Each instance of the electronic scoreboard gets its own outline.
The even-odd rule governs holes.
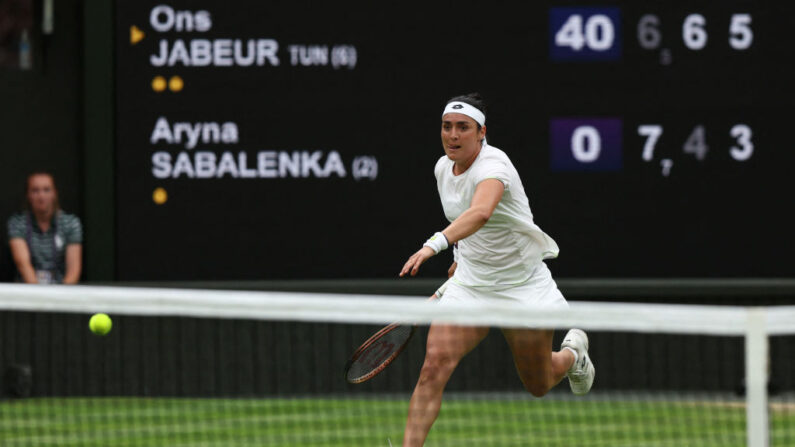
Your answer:
[[[505,151],[519,170],[537,223],[561,245],[560,257],[548,263],[556,277],[671,278],[792,277],[793,207],[795,151],[792,141],[795,70],[791,61],[795,7],[782,2],[725,1],[484,3],[476,7],[443,3],[387,7],[382,4],[228,1],[116,2],[116,88],[117,267],[120,280],[195,279],[386,278],[395,276],[404,262],[430,234],[446,226],[433,177],[433,164],[443,153],[439,138],[441,110],[449,97],[478,90],[488,102],[487,123],[489,143]],[[422,274],[442,275],[452,259],[449,252],[429,261]]]

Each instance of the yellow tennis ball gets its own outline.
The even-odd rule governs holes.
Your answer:
[[[108,315],[103,313],[95,314],[90,318],[89,327],[92,332],[97,335],[105,335],[111,331],[112,325],[112,320]]]

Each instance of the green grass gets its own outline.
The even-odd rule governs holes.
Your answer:
[[[0,402],[0,445],[5,446],[300,446],[386,446],[388,436],[396,447],[401,439],[408,399],[399,398],[249,399],[87,398],[45,398]],[[741,404],[717,401],[690,401],[594,398],[577,400],[549,398],[539,399],[511,396],[451,396],[445,402],[426,446],[671,446],[745,446],[745,410]],[[795,409],[786,407],[771,412],[771,445],[795,445]]]

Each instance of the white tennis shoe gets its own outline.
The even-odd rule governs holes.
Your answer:
[[[576,395],[583,395],[589,392],[592,386],[595,376],[595,368],[588,355],[589,342],[586,334],[583,330],[577,329],[571,329],[566,335],[561,345],[561,349],[570,348],[577,352],[578,358],[568,371],[567,375],[572,392]]]

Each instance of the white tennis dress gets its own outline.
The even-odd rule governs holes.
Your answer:
[[[543,260],[557,257],[559,252],[557,244],[534,223],[528,200],[518,173],[506,154],[498,148],[485,144],[468,170],[458,176],[453,174],[454,162],[445,155],[438,160],[435,167],[438,191],[446,217],[451,222],[469,208],[477,185],[484,180],[493,178],[502,182],[505,188],[504,194],[487,223],[472,235],[459,241],[456,256],[458,266],[442,300],[513,299],[544,307],[568,307]]]

